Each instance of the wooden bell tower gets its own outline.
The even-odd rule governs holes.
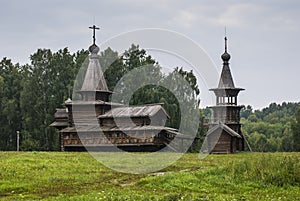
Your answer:
[[[227,152],[244,151],[244,136],[241,131],[240,116],[240,111],[242,107],[238,105],[237,100],[239,92],[245,89],[235,87],[233,79],[231,73],[229,65],[229,61],[231,57],[227,50],[227,39],[225,36],[225,51],[221,57],[223,61],[223,66],[218,86],[218,87],[209,90],[214,92],[216,97],[216,105],[211,107],[213,113],[212,118],[209,125],[210,129],[207,135],[213,134],[217,129],[217,128],[222,129],[221,135],[216,143],[217,152],[224,152],[225,148]],[[223,134],[226,135],[226,134],[232,138],[226,138],[222,136]],[[226,148],[226,143],[228,144],[229,148]],[[225,139],[227,139],[227,143]],[[210,149],[214,150],[213,148]]]

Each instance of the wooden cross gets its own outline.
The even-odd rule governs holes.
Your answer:
[[[93,43],[94,45],[96,40],[95,35],[95,30],[99,30],[100,28],[95,26],[94,24],[93,26],[88,28],[93,29]]]

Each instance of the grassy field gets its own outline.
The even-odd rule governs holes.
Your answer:
[[[19,152],[0,152],[0,200],[120,200],[238,200],[300,200],[300,153],[274,153],[270,154],[252,153],[242,153],[231,155],[211,155],[202,160],[198,159],[198,154],[186,154],[174,164],[156,173],[142,174],[128,174],[116,172],[102,165],[87,153]]]

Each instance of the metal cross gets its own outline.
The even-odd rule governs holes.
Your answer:
[[[100,28],[95,26],[94,24],[93,26],[88,28],[93,29],[93,43],[94,45],[96,40],[95,35],[95,30],[99,30]]]

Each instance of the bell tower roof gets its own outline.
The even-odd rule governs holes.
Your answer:
[[[223,61],[223,66],[220,79],[218,86],[218,88],[235,88],[234,83],[230,69],[229,65],[229,61],[231,57],[229,53],[227,51],[227,37],[224,38],[225,42],[225,51],[222,55],[221,57]]]
[[[225,50],[223,54],[222,53],[221,58],[223,61],[223,66],[218,85],[218,87],[209,90],[214,91],[217,97],[224,96],[237,96],[240,91],[244,90],[245,89],[235,87],[233,79],[229,65],[229,61],[231,57],[229,53],[228,52],[227,42],[227,38],[226,35],[224,39],[225,41]]]

